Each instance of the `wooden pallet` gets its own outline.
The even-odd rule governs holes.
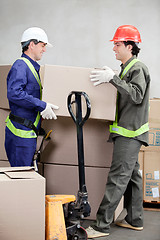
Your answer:
[[[160,211],[160,202],[155,202],[151,201],[153,202],[145,201],[143,203],[144,210],[147,211]]]

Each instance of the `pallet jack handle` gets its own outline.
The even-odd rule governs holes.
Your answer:
[[[90,115],[91,110],[91,106],[90,101],[88,96],[85,92],[73,91],[69,94],[68,99],[68,109],[71,116],[76,125],[77,129],[77,138],[78,156],[79,182],[79,186],[78,199],[77,201],[79,206],[82,210],[81,215],[86,217],[90,215],[90,211],[91,211],[88,201],[88,195],[86,186],[85,181],[84,159],[83,137],[83,126],[85,122],[86,122]],[[86,113],[84,117],[82,115],[82,97],[84,97],[86,104],[87,108],[86,109]],[[76,114],[75,116],[72,109],[72,104],[75,104],[76,108],[75,110]],[[74,100],[73,98],[74,95]]]
[[[83,138],[83,132],[82,127],[89,117],[91,110],[91,106],[90,101],[88,95],[84,92],[73,91],[69,94],[68,99],[68,109],[71,116],[76,125],[77,129],[77,136],[78,150],[78,154],[79,172],[79,179],[80,191],[83,192],[85,191],[86,192],[85,182],[84,165],[84,157]],[[82,117],[82,96],[83,96],[86,102],[86,107],[87,105],[86,112],[86,113],[84,117]],[[72,110],[72,104],[75,103],[76,105],[76,117],[74,114]],[[75,100],[73,101],[71,101],[74,94],[75,96]]]
[[[68,99],[68,109],[70,114],[72,118],[76,124],[76,125],[81,126],[83,126],[87,119],[89,118],[91,110],[91,106],[90,101],[88,95],[84,92],[73,91],[69,94]],[[83,95],[86,102],[87,110],[84,118],[82,118],[82,114],[81,99],[81,98]],[[76,117],[74,114],[72,110],[72,104],[75,103],[77,104],[76,111]],[[71,101],[73,95],[75,95],[75,101]]]

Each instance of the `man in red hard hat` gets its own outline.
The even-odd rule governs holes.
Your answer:
[[[140,49],[138,45],[141,40],[139,31],[133,25],[123,25],[117,29],[112,40],[114,43],[113,51],[115,52],[116,59],[121,61],[121,71],[118,77],[112,69],[106,66],[102,70],[96,71],[92,71],[90,78],[95,87],[103,83],[109,83],[117,88],[117,106],[115,120],[111,126],[110,124],[110,139],[114,145],[112,163],[108,177],[108,179],[104,196],[97,212],[95,223],[87,228],[88,238],[92,238],[101,237],[109,235],[110,224],[112,223],[114,213],[123,195],[125,200],[125,206],[127,213],[125,219],[116,223],[118,226],[136,230],[143,230],[143,203],[142,178],[139,169],[138,155],[142,145],[148,146],[148,120],[150,76],[147,67],[140,61],[137,58]]]

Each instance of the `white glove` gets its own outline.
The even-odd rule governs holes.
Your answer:
[[[46,107],[41,113],[43,119],[53,119],[53,117],[56,121],[57,117],[53,110],[54,108],[55,110],[59,109],[59,107],[55,105],[48,103],[47,102]]]
[[[102,69],[102,70],[91,71],[90,79],[92,82],[96,82],[92,84],[94,84],[94,86],[96,86],[100,84],[108,82],[112,79],[113,79],[113,77],[115,74],[112,69],[106,66],[105,65]]]

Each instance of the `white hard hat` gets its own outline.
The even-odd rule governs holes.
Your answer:
[[[28,41],[32,39],[36,39],[38,41],[45,43],[49,46],[52,47],[52,43],[51,45],[48,41],[48,38],[44,30],[40,28],[36,27],[32,27],[27,29],[23,32],[21,40],[21,43],[24,42]]]

